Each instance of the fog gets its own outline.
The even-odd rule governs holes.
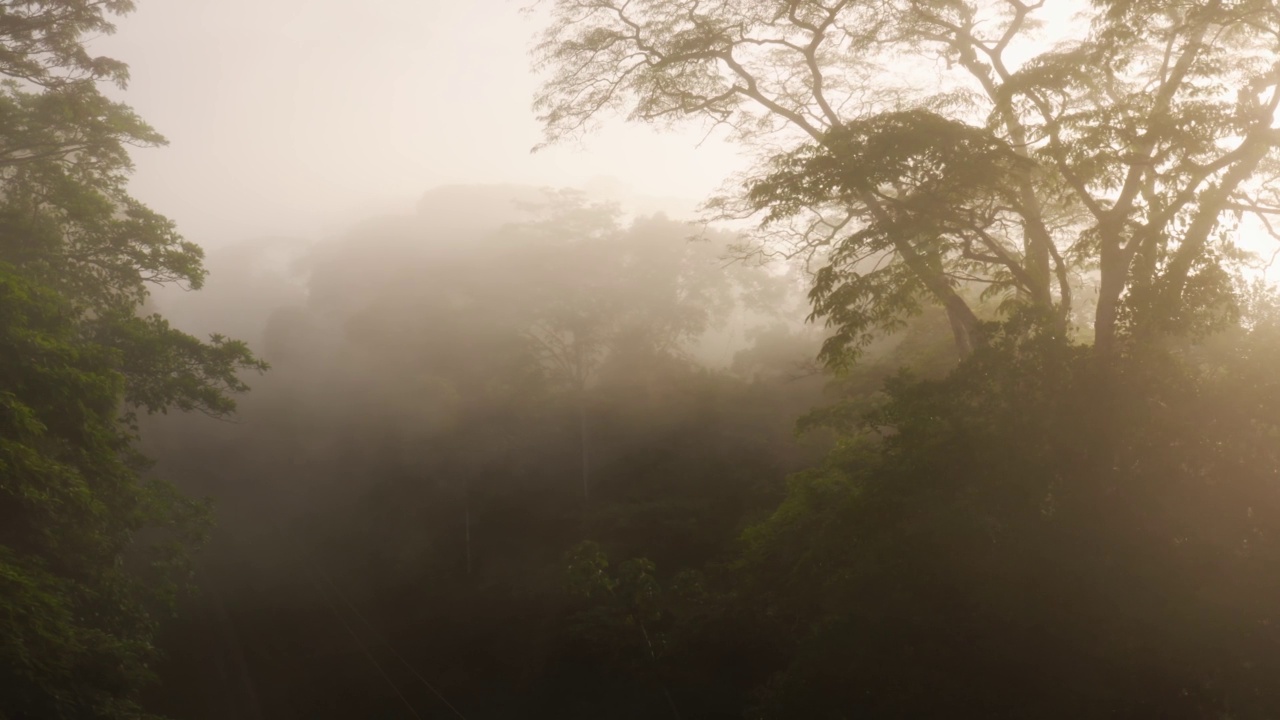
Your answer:
[[[1280,716],[1276,562],[1280,559],[1280,294],[1266,273],[1280,252],[1280,3],[1043,0],[0,0],[0,720],[701,719],[973,718],[1263,720]]]
[[[822,382],[811,368],[821,332],[804,326],[804,282],[785,267],[731,262],[733,237],[682,223],[741,162],[734,147],[695,128],[669,132],[620,122],[589,138],[531,153],[542,131],[529,106],[537,85],[528,53],[546,10],[501,0],[449,3],[412,0],[225,2],[147,2],[92,48],[130,63],[130,87],[114,91],[168,138],[169,146],[136,152],[131,193],[174,219],[185,236],[203,245],[210,277],[201,292],[157,287],[149,305],[198,338],[219,332],[244,341],[273,368],[252,384],[233,421],[165,415],[144,421],[144,448],[157,460],[154,473],[215,502],[217,528],[198,562],[197,588],[163,642],[170,660],[152,702],[177,717],[332,717],[402,712],[406,709],[341,648],[352,640],[326,614],[307,563],[355,597],[409,620],[395,594],[435,586],[421,601],[439,607],[437,639],[479,652],[493,616],[444,609],[463,598],[447,588],[462,578],[492,600],[552,583],[571,531],[560,515],[596,494],[593,524],[630,511],[619,493],[649,495],[643,503],[694,503],[674,516],[641,512],[623,534],[639,539],[666,523],[731,522],[717,530],[670,535],[661,559],[705,557],[746,507],[739,492],[695,487],[663,497],[661,474],[627,485],[626,457],[671,432],[725,437],[726,449],[762,442],[756,480],[744,484],[752,508],[776,495],[775,482],[823,445],[791,441],[789,425],[819,397]],[[605,349],[576,389],[555,363],[528,375],[542,351],[527,340],[540,327],[572,345],[576,335],[563,303],[583,303],[599,333],[631,313],[652,337],[629,352]],[[444,677],[448,696],[486,714],[532,698],[525,689],[467,699]],[[298,691],[298,671],[327,674],[335,692]],[[498,465],[480,460],[495,432],[509,445]],[[517,384],[507,399],[482,399],[494,381]],[[605,255],[629,248],[639,266],[614,265]],[[681,472],[680,448],[660,463]],[[713,511],[718,495],[739,510]],[[422,647],[400,650],[421,663]],[[725,378],[699,380],[709,369]]]
[[[113,35],[96,39],[92,49],[129,62],[132,80],[122,97],[171,141],[166,148],[135,153],[137,170],[131,185],[136,196],[175,219],[187,236],[209,247],[264,236],[318,237],[375,212],[403,210],[428,188],[448,184],[504,183],[579,187],[613,183],[624,193],[689,208],[701,201],[740,163],[734,148],[695,129],[672,133],[619,123],[586,141],[530,154],[542,131],[529,107],[537,83],[528,58],[534,32],[545,23],[545,11],[524,12],[525,0],[370,0],[356,4],[343,0],[184,0],[142,2]]]
[[[199,292],[157,292],[153,304],[190,333],[223,332],[245,340],[273,367],[242,399],[234,420],[163,416],[143,422],[144,448],[157,461],[153,472],[217,503],[213,539],[200,556],[196,593],[164,642],[171,655],[156,706],[183,717],[336,717],[370,711],[394,713],[395,700],[340,648],[348,643],[313,587],[317,576],[370,612],[430,626],[440,645],[428,655],[413,645],[396,650],[431,665],[453,652],[476,653],[474,665],[449,671],[519,681],[490,662],[558,663],[556,651],[518,629],[491,635],[500,617],[455,605],[490,602],[500,615],[516,610],[522,593],[557,593],[560,556],[582,528],[676,568],[713,557],[742,522],[777,497],[778,479],[819,457],[825,436],[794,440],[790,424],[822,397],[823,377],[812,368],[822,330],[803,324],[805,280],[795,267],[730,261],[737,236],[596,199],[588,192],[493,184],[441,186],[399,211],[371,215],[320,241],[268,237],[208,249],[209,284]],[[448,691],[475,711],[504,714],[535,700],[528,688],[483,693]],[[332,673],[330,693],[297,692],[299,672]],[[499,645],[518,637],[533,644],[513,656]]]

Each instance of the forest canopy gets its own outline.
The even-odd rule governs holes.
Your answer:
[[[549,144],[580,135],[613,116],[665,125],[696,121],[727,133],[760,161],[706,206],[712,217],[758,220],[757,253],[803,258],[813,265],[812,315],[833,330],[821,353],[829,369],[856,378],[863,349],[931,307],[945,311],[960,363],[943,377],[895,376],[877,399],[850,397],[813,417],[842,433],[826,465],[795,476],[774,516],[746,532],[740,561],[724,581],[728,600],[780,625],[781,670],[762,686],[755,711],[766,717],[944,716],[958,707],[975,716],[1264,717],[1275,702],[1255,671],[1269,662],[1265,574],[1274,472],[1274,382],[1254,365],[1272,344],[1270,289],[1256,285],[1249,251],[1270,233],[1278,140],[1280,7],[1271,2],[1092,2],[1070,16],[1052,3],[799,0],[772,2],[558,1],[535,57],[545,80],[535,102]]]
[[[813,294],[815,315],[839,330],[824,354],[833,362],[929,303],[946,309],[959,352],[972,351],[980,318],[960,285],[1027,307],[1065,327],[1074,321],[1088,330],[1099,353],[1109,354],[1134,335],[1176,333],[1213,323],[1229,303],[1231,271],[1239,266],[1238,227],[1246,216],[1259,231],[1278,210],[1271,191],[1279,136],[1273,126],[1279,96],[1274,49],[1280,12],[1273,2],[1093,2],[1071,17],[1057,4],[1022,0],[864,3],[852,0],[692,3],[663,0],[558,1],[535,58],[546,79],[535,103],[549,143],[580,134],[616,111],[633,121],[667,123],[697,120],[720,127],[763,158],[734,191],[715,199],[709,207],[723,216],[760,218],[768,249],[822,259]]]
[[[1028,718],[1274,718],[1280,710],[1276,561],[1280,558],[1280,301],[1261,261],[1276,240],[1280,6],[1269,0],[1034,2],[1015,0],[544,0],[533,62],[544,147],[583,137],[616,120],[712,132],[754,159],[689,221],[561,187],[441,185],[397,211],[329,227],[321,240],[281,236],[201,248],[130,192],[131,153],[166,141],[116,96],[130,78],[123,62],[94,56],[90,42],[134,8],[129,0],[0,1],[0,386],[0,720],[151,718]]]

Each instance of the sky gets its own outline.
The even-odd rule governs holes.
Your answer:
[[[117,94],[170,140],[168,147],[136,151],[133,195],[174,220],[187,237],[209,247],[274,236],[313,238],[341,233],[344,226],[373,213],[410,211],[417,196],[442,184],[507,183],[583,187],[615,177],[634,195],[679,198],[693,203],[707,196],[741,162],[733,148],[695,132],[667,133],[617,120],[583,142],[529,154],[541,134],[530,103],[537,85],[528,53],[542,18],[521,11],[529,0],[139,0],[137,12],[118,20],[118,33],[95,40],[92,50],[127,62],[132,70],[129,89]]]
[[[372,214],[411,212],[417,198],[431,188],[448,184],[510,183],[583,188],[621,185],[624,195],[670,199],[662,205],[693,207],[745,162],[732,147],[693,128],[677,134],[616,119],[583,141],[529,154],[541,131],[530,104],[537,85],[528,54],[544,17],[523,11],[533,0],[138,0],[138,11],[118,21],[118,33],[94,40],[92,50],[130,63],[131,87],[117,95],[170,139],[169,147],[136,151],[133,195],[174,220],[187,237],[209,248],[274,236],[315,240],[336,235]],[[1052,5],[1054,25],[1067,25],[1073,3]],[[1271,240],[1245,242],[1270,252]]]

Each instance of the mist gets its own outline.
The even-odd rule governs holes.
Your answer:
[[[0,720],[667,718],[1142,718],[1262,720],[1280,715],[1275,559],[1280,558],[1280,295],[1269,275],[1280,240],[1280,4],[1134,1],[556,0],[229,0],[27,0],[0,6]]]
[[[404,647],[412,663],[440,663],[443,649],[510,661],[504,644],[519,636],[531,667],[560,662],[522,629],[493,635],[506,612],[540,616],[526,602],[545,603],[558,594],[559,563],[583,527],[666,564],[691,565],[712,559],[746,521],[777,501],[778,479],[821,456],[825,441],[793,439],[790,423],[822,396],[823,380],[811,364],[823,334],[803,322],[803,279],[773,266],[725,260],[736,237],[658,214],[644,215],[578,191],[492,185],[437,187],[400,213],[369,217],[326,242],[267,239],[212,249],[206,261],[213,278],[199,293],[157,293],[155,307],[187,330],[235,332],[273,367],[242,400],[234,420],[163,417],[144,423],[145,450],[158,461],[153,471],[217,502],[217,530],[200,559],[202,589],[173,628],[162,709],[187,716],[341,716],[381,707],[385,687],[370,689],[358,659],[336,649],[352,641],[332,621],[313,583],[334,583],[365,612],[429,625],[441,644],[428,656]],[[492,669],[512,690],[454,697],[505,714],[532,701],[517,677]],[[326,694],[304,697],[287,688],[299,659],[336,652],[340,659],[303,662],[309,672],[338,672]],[[493,611],[463,610],[457,603],[495,603]],[[419,617],[438,602],[439,616]]]
[[[528,107],[537,82],[529,63],[529,44],[546,13],[518,0],[484,0],[460,3],[372,0],[356,8],[341,0],[274,0],[268,3],[195,1],[176,3],[143,1],[114,34],[94,39],[91,49],[130,63],[129,90],[115,93],[170,139],[168,148],[135,153],[134,195],[176,219],[187,236],[209,247],[267,236],[321,237],[376,213],[401,211],[431,187],[452,184],[514,184],[579,187],[607,177],[625,193],[694,207],[738,164],[735,149],[693,129],[672,135],[641,126],[621,125],[584,143],[531,154],[541,132]]]

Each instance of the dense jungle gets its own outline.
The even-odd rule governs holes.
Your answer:
[[[156,0],[0,0],[0,716],[0,720],[811,718],[1259,719],[1280,713],[1280,298],[1268,273],[1280,247],[1280,3],[1270,0],[545,0],[525,8],[518,66],[498,34],[517,4],[475,0],[473,25],[407,26],[431,2],[277,2],[235,9],[281,56],[334,57],[295,83],[298,95],[341,63],[405,64],[429,33],[493,32],[492,45],[422,72],[454,80],[480,101],[397,84],[395,103],[416,102],[473,130],[427,135],[439,170],[411,188],[349,175],[378,200],[349,212],[278,180],[316,173],[247,151],[291,142],[267,99],[238,106],[208,84],[208,125],[178,125],[174,147],[128,103],[135,75],[129,43],[101,46]],[[532,181],[465,164],[516,136],[473,115],[510,94],[534,168],[634,153],[602,179]],[[418,145],[387,151],[395,124],[366,105],[381,78],[333,86],[332,156],[357,148],[393,176]],[[159,170],[148,158],[211,146],[237,182]],[[194,14],[130,36],[171,52],[196,39]],[[305,44],[318,17],[363,48]],[[697,198],[676,187],[707,170],[723,181]],[[155,198],[172,198],[200,229],[197,243]],[[251,58],[263,78],[288,86],[291,71]],[[209,239],[210,217],[252,229]],[[466,78],[527,75],[526,89]],[[655,140],[681,139],[679,160],[659,154]],[[622,126],[644,129],[650,140],[618,141]],[[625,190],[633,177],[672,194]],[[252,224],[272,207],[288,222]],[[364,136],[341,135],[367,114]]]

